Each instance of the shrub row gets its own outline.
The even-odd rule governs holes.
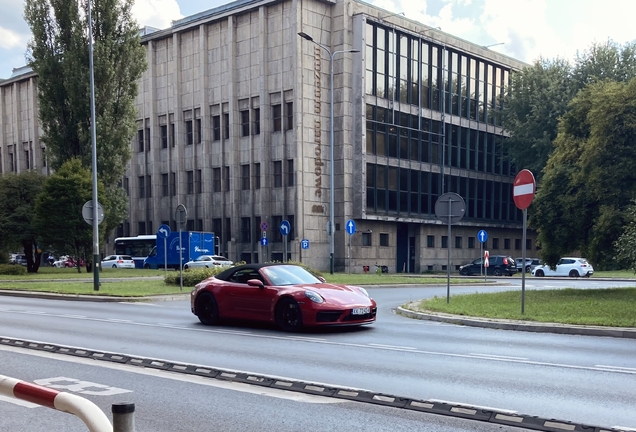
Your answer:
[[[0,264],[0,275],[26,275],[27,273],[27,269],[26,267],[22,265],[10,264]]]
[[[220,267],[218,268],[211,268],[189,269],[183,271],[183,286],[193,287],[200,282],[225,270],[228,267]],[[175,271],[173,272],[168,272],[164,278],[164,282],[169,285],[180,285],[180,271]]]

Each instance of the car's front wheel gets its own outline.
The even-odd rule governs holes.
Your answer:
[[[461,269],[459,272],[459,274],[463,276],[467,276],[468,274],[468,270],[466,269]]]
[[[113,263],[112,268],[117,268],[117,266],[118,265],[114,264]]]
[[[543,277],[544,275],[544,274],[543,270],[538,270],[535,272],[535,276],[538,277]]]
[[[569,273],[569,277],[578,277],[580,276],[578,272],[579,271],[577,271],[573,269]]]
[[[530,267],[532,266],[526,266],[525,271],[527,272],[525,273],[530,273],[532,268]]]
[[[291,332],[300,330],[302,327],[302,315],[299,304],[293,298],[282,298],[279,302],[276,308],[275,315],[275,319],[276,323],[282,330]]]
[[[196,300],[195,307],[196,314],[202,324],[207,325],[215,325],[218,321],[219,317],[218,308],[217,302],[212,294],[208,292],[204,292],[199,295]]]
[[[186,265],[183,266],[183,269],[186,270],[190,267],[186,264]]]
[[[495,276],[502,276],[502,271],[499,269],[494,269],[493,274]]]

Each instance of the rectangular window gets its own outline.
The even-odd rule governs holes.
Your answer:
[[[169,127],[170,138],[170,142],[172,147],[175,147],[176,140],[175,139],[175,127],[174,123],[171,123]]]
[[[241,220],[241,242],[244,243],[250,243],[251,241],[251,236],[250,217],[242,217]]]
[[[162,196],[166,197],[167,196],[169,195],[169,177],[167,173],[165,173],[161,175],[162,181]]]
[[[281,104],[277,104],[272,106],[273,131],[281,131],[282,127],[281,123],[282,119]]]
[[[367,232],[367,233],[362,232],[362,244],[363,248],[365,246],[369,247],[372,246],[372,233]]]
[[[242,190],[249,190],[250,188],[250,168],[249,164],[244,164],[246,165],[241,165],[241,186]]]
[[[195,223],[194,219],[188,219],[186,222],[186,230],[191,231],[195,230],[194,229]]]
[[[198,231],[203,231],[203,219],[197,219],[195,229]]]
[[[202,170],[200,169],[195,172],[195,193],[199,194],[202,193]]]
[[[229,166],[225,166],[224,169],[224,176],[225,186],[224,190],[227,192],[228,191],[230,191],[230,168]]]
[[[138,221],[138,235],[145,235],[146,233],[146,225],[144,221]]]
[[[137,138],[138,140],[138,151],[140,152],[144,152],[144,136],[143,129],[139,129],[138,132]]]
[[[194,172],[190,170],[186,172],[187,178],[187,194],[193,194],[194,192]]]
[[[195,135],[194,137],[195,143],[201,143],[202,137],[202,127],[201,120],[202,119],[199,118],[195,119]]]
[[[192,145],[194,141],[193,134],[193,120],[189,120],[185,122],[186,132],[186,144],[188,145]]]
[[[448,248],[448,236],[442,236],[441,241],[441,247],[444,248]]]
[[[499,238],[493,238],[492,241],[492,248],[495,249],[499,249]]]
[[[244,137],[249,136],[249,110],[243,110],[245,111],[240,111],[241,120],[241,124],[242,136]]]
[[[470,249],[474,249],[475,247],[475,237],[468,237],[468,248]]]
[[[461,249],[462,247],[462,237],[460,236],[456,236],[455,239],[455,248],[457,249]]]
[[[294,186],[294,163],[293,159],[289,159],[288,161],[287,159],[287,186],[289,187]]]
[[[151,129],[147,128],[145,130],[145,141],[146,145],[145,149],[146,151],[150,151],[151,147],[151,137],[150,130]]]
[[[145,176],[140,176],[138,177],[139,193],[139,198],[145,198],[146,189],[145,184]]]
[[[212,183],[213,188],[213,192],[220,192],[221,190],[221,168],[213,168],[212,172],[213,176]]]
[[[387,233],[380,233],[380,246],[383,247],[388,247],[389,245],[389,234]]]
[[[515,250],[520,250],[521,248],[521,239],[515,239]]]
[[[293,104],[292,102],[288,102],[287,104],[286,102],[286,119],[285,130],[292,130],[293,128]]]
[[[223,114],[224,124],[224,128],[223,133],[224,131],[224,139],[229,139],[230,135],[230,126],[229,115],[230,114],[227,113]]]
[[[510,239],[506,238],[505,240],[504,238],[504,249],[509,250],[511,248],[511,244]]]
[[[283,236],[279,228],[281,225],[283,218],[283,217],[279,215],[276,215],[272,216],[272,235],[273,239],[271,239],[275,242],[282,242],[283,240]]]
[[[25,167],[27,170],[30,169],[30,154],[29,150],[25,150],[24,152],[25,156]]]
[[[435,246],[435,236],[433,235],[427,235],[427,247],[432,248],[436,247]]]
[[[261,167],[260,163],[255,163],[254,166],[253,174],[254,184],[254,189],[260,189],[261,187]]]
[[[170,192],[171,196],[176,196],[177,187],[176,180],[176,174],[177,173],[173,172],[171,173],[170,174]]]
[[[127,196],[129,196],[129,179],[128,177],[124,177],[123,182],[123,188]]]
[[[213,141],[219,141],[221,138],[221,128],[220,117],[221,116],[217,115],[212,117],[213,135]]]
[[[274,187],[282,187],[282,161],[274,161],[273,164],[273,171]]]
[[[161,125],[160,128],[161,140],[161,144],[162,148],[167,148],[168,146],[168,126],[166,125]]]
[[[526,250],[531,250],[532,248],[532,239],[526,239]],[[539,250],[538,246],[537,249],[538,250]]]
[[[253,135],[259,135],[260,133],[260,110],[259,108],[255,108],[254,110],[253,108],[253,129],[252,131]]]

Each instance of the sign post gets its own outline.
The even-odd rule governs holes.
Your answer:
[[[482,251],[488,238],[488,235],[486,231],[482,229],[478,232],[477,237],[480,243],[480,256],[482,256]],[[483,269],[483,263],[480,269],[480,276]]]
[[[176,213],[175,218],[178,226],[179,232],[179,243],[180,279],[180,291],[183,291],[183,260],[182,237],[182,226],[186,223],[187,219],[187,209],[183,204],[179,204],[176,209]],[[163,252],[167,254],[167,251]]]
[[[167,273],[167,254],[168,256],[167,247],[167,238],[171,235],[171,231],[168,225],[161,225],[158,230],[157,233],[157,238],[161,239],[162,238],[164,242],[164,269]]]
[[[484,273],[484,280],[487,281],[487,270],[489,266],[489,251],[487,250],[485,250],[483,261]]]
[[[349,275],[351,272],[351,239],[352,235],[356,232],[356,225],[354,220],[353,219],[349,219],[346,223],[346,230],[349,235],[349,244],[348,257]]]
[[[523,211],[523,223],[522,246],[522,288],[521,309],[521,313],[524,314],[525,304],[525,278],[526,248],[527,209],[533,200],[536,190],[536,182],[534,176],[531,171],[524,169],[517,174],[513,183],[513,199],[517,208]]]
[[[435,212],[438,219],[448,224],[448,232],[447,247],[448,251],[447,266],[447,303],[449,303],[450,295],[450,254],[451,232],[451,224],[460,221],[464,216],[466,207],[465,202],[461,196],[456,193],[448,192],[438,198],[435,204]]]
[[[283,237],[284,249],[284,255],[283,262],[287,262],[287,237],[290,232],[291,228],[290,224],[287,220],[283,220],[280,225],[280,231]]]

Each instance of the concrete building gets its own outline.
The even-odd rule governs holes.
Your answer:
[[[133,156],[122,184],[130,198],[129,217],[118,230],[117,236],[153,234],[162,223],[176,230],[175,209],[183,203],[188,213],[185,229],[215,232],[220,244],[220,252],[235,261],[259,262],[289,258],[322,270],[330,269],[329,221],[333,210],[334,270],[361,273],[366,266],[386,265],[390,272],[445,271],[450,240],[452,269],[479,256],[478,230],[485,229],[490,236],[484,247],[492,254],[521,255],[521,213],[513,204],[511,186],[516,171],[506,160],[503,132],[497,115],[511,70],[524,68],[525,64],[425,25],[356,0],[241,0],[182,19],[167,29],[142,32],[149,66],[140,83],[138,132],[132,143]],[[46,171],[36,114],[36,76],[28,71],[0,83],[0,170],[4,172],[35,168]],[[465,217],[452,227],[452,238],[448,239],[447,226],[435,217],[435,201],[445,192],[457,192],[466,201]],[[537,255],[532,232],[527,241],[528,256]],[[292,230],[284,237],[278,228],[287,219]],[[356,232],[348,235],[345,222],[355,220]],[[333,161],[330,157],[330,129],[333,128]],[[329,121],[332,101],[334,122]],[[109,254],[113,243],[104,246]]]

